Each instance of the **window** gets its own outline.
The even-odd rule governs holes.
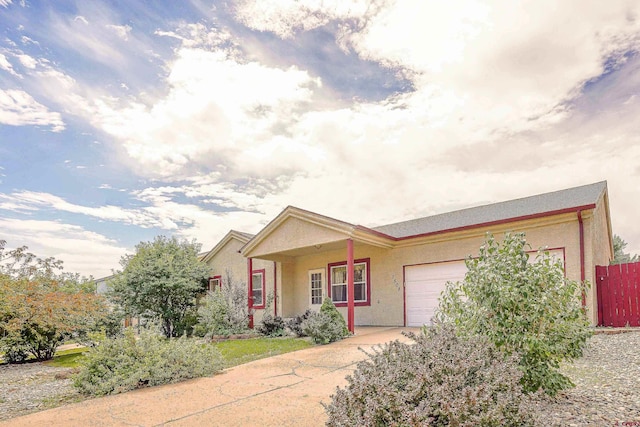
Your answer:
[[[311,305],[317,305],[322,304],[323,300],[323,281],[324,269],[319,269],[315,270],[309,270],[310,299]]]
[[[254,270],[252,273],[252,280],[251,284],[252,288],[253,308],[264,308],[265,304],[265,270],[263,269],[261,270]]]
[[[219,274],[218,276],[214,276],[209,278],[208,284],[208,288],[206,288],[210,291],[213,291],[221,288],[222,284],[221,276]]]
[[[330,283],[329,290],[332,300],[336,306],[347,306],[347,262],[342,262],[329,264],[329,277]],[[367,257],[367,259],[354,260],[354,299],[355,305],[370,305],[370,295],[369,267],[370,261]]]

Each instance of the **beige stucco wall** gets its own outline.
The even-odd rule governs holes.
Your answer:
[[[219,275],[222,276],[223,284],[227,282],[228,275],[230,275],[233,281],[242,283],[247,287],[247,259],[239,253],[240,248],[245,244],[237,239],[230,239],[207,263],[210,267],[210,277]],[[251,262],[253,270],[265,269],[265,297],[274,294],[274,262],[265,260],[255,259]],[[254,313],[254,323],[260,322],[265,311],[262,309],[256,309]],[[268,312],[273,313],[274,305],[277,302],[272,302]]]
[[[345,233],[328,228],[292,217],[286,219],[263,240],[257,246],[251,250],[251,256],[258,258],[262,255],[270,254],[287,250],[291,248],[300,248],[314,246],[342,240],[346,237]]]
[[[403,326],[404,320],[403,266],[465,259],[469,255],[476,256],[487,232],[491,232],[500,240],[506,231],[524,231],[532,249],[536,250],[541,247],[565,250],[565,268],[567,277],[574,280],[580,280],[580,261],[579,230],[577,214],[571,213],[550,217],[439,235],[425,238],[417,245],[404,240],[405,246],[391,249],[385,249],[356,243],[354,257],[359,258],[370,258],[371,306],[355,307],[355,325]],[[327,267],[329,263],[345,261],[347,256],[345,241],[344,249],[328,251],[320,251],[316,253],[292,258],[292,262],[281,264],[280,284],[283,297],[281,301],[282,313],[286,318],[301,313],[310,307],[308,276],[310,270],[321,268],[325,270],[325,294],[326,296]],[[585,233],[585,267],[589,274],[588,279],[592,279],[594,261],[594,248],[597,244],[590,241],[599,234],[600,225],[595,226],[590,216],[585,214],[585,229],[589,228],[589,233]],[[346,308],[338,308],[342,313],[346,318]],[[589,314],[593,319],[593,309]]]

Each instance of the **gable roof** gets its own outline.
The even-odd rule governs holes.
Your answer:
[[[594,209],[601,198],[605,197],[606,205],[607,181],[602,181],[596,183],[543,194],[460,210],[411,220],[374,227],[367,227],[346,222],[292,206],[286,208],[256,235],[247,240],[240,252],[245,256],[249,256],[259,243],[267,238],[289,218],[297,218],[322,227],[343,233],[345,237],[382,247],[392,247],[394,242],[423,236],[510,222],[585,210]]]
[[[393,239],[389,236],[366,227],[350,223],[306,210],[292,206],[287,206],[283,211],[270,222],[250,240],[243,247],[241,251],[244,256],[253,256],[252,252],[257,248],[260,243],[264,241],[287,222],[292,219],[300,220],[309,225],[320,227],[331,231],[341,235],[341,239],[345,239],[349,238],[372,245],[389,248]],[[311,247],[314,243],[310,243]]]
[[[252,234],[244,232],[234,230],[230,230],[213,248],[202,257],[201,256],[201,261],[206,263],[214,257],[230,240],[234,239],[239,241],[245,245],[254,236]]]
[[[396,239],[402,239],[414,236],[436,233],[503,222],[562,213],[572,211],[595,208],[596,204],[607,188],[607,181],[596,183],[518,199],[476,207],[376,227],[371,228],[376,231],[388,235]]]

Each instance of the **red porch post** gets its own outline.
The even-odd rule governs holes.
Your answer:
[[[247,261],[248,293],[248,300],[249,322],[249,328],[253,330],[253,321],[254,321],[252,312],[253,308],[252,283],[252,270],[253,272],[252,263],[252,258],[248,258]]]
[[[354,256],[353,239],[347,239],[347,316],[347,320],[348,328],[351,333],[354,333]]]

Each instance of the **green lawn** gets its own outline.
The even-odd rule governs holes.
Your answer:
[[[301,338],[255,338],[251,339],[231,340],[212,344],[218,348],[226,362],[226,367],[231,367],[255,360],[299,350],[312,346],[311,341]]]
[[[78,348],[60,351],[57,351],[53,359],[43,363],[49,366],[58,367],[63,367],[74,368],[78,366],[78,362],[84,352],[88,351],[88,348],[82,347],[83,348]]]
[[[309,340],[298,338],[293,338],[285,337],[283,338],[256,338],[224,341],[217,343],[208,344],[216,347],[221,353],[225,361],[225,367],[230,367],[235,366],[255,360],[303,349],[312,346]],[[83,353],[87,351],[87,348],[77,348],[57,352],[53,359],[44,363],[50,366],[75,368],[79,366],[79,361]]]

